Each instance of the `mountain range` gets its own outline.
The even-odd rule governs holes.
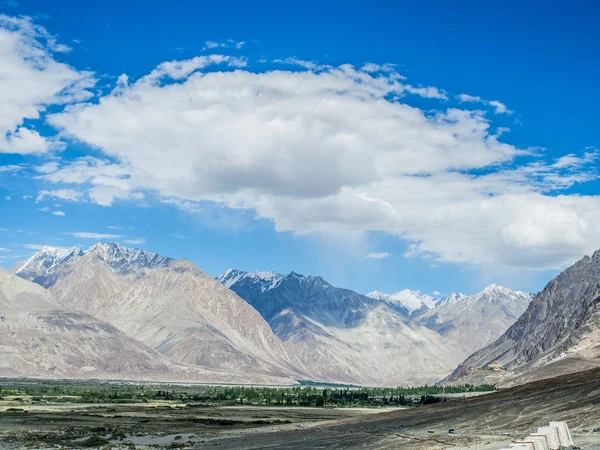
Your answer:
[[[273,331],[299,361],[302,369],[317,379],[366,385],[391,385],[433,382],[450,367],[454,366],[464,353],[438,334],[415,322],[408,316],[406,308],[398,310],[397,306],[350,291],[332,286],[320,277],[300,275],[294,272],[287,275],[275,274],[271,272],[256,272],[246,273],[235,270],[229,270],[217,278],[250,304],[266,319]]]
[[[365,295],[331,285],[320,277],[292,273],[285,275],[269,272],[247,272],[231,269],[214,279],[187,260],[176,260],[143,250],[129,248],[113,242],[95,244],[85,251],[77,247],[66,250],[44,247],[29,259],[16,264],[0,282],[7,283],[16,275],[51,299],[52,310],[79,316],[111,328],[125,346],[133,346],[166,367],[155,371],[166,379],[235,379],[235,374],[260,382],[287,384],[303,379],[366,385],[410,385],[436,382],[451,373],[469,354],[499,337],[518,317],[531,300],[527,294],[492,285],[473,297],[455,293],[439,300],[416,291],[405,290],[391,295],[375,292]],[[101,366],[97,360],[90,365],[98,376],[129,378],[148,377],[148,371],[109,370]],[[15,301],[21,314],[48,310],[33,308],[22,294]],[[58,337],[57,330],[48,327],[47,339],[50,344]],[[40,358],[29,355],[33,350],[20,349],[24,360]],[[83,372],[74,365],[70,377],[81,377]],[[38,328],[21,331],[39,337]],[[68,365],[57,373],[69,378]],[[34,370],[23,367],[21,375]],[[79,356],[82,364],[86,361],[82,352]]]
[[[13,267],[13,272],[46,286],[62,306],[70,310],[85,313],[114,325],[127,334],[177,363],[190,364],[214,369],[256,373],[269,375],[300,376],[289,363],[285,350],[262,317],[243,300],[186,260],[175,260],[142,250],[130,249],[113,242],[95,244],[84,252],[73,249],[62,255],[46,247],[28,260]],[[47,257],[52,262],[43,262]]]
[[[0,347],[2,355],[0,359],[0,377],[25,377],[46,378],[181,381],[231,383],[290,384],[291,380],[272,376],[262,376],[254,374],[207,370],[197,367],[173,364],[170,360],[120,330],[113,325],[81,312],[69,310],[60,305],[49,291],[40,286],[0,269]]]
[[[301,360],[303,368],[319,379],[337,378],[342,381],[366,384],[381,383],[390,385],[420,381],[433,382],[435,377],[462,355],[467,355],[496,339],[519,317],[532,299],[528,294],[493,285],[473,296],[454,293],[439,300],[418,291],[405,290],[390,295],[375,291],[364,296],[349,290],[334,287],[319,277],[304,276],[293,272],[287,275],[261,271],[249,272],[229,269],[217,278],[225,286],[231,289],[257,309],[269,323],[274,332]]]

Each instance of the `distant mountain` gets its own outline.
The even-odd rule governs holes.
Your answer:
[[[467,295],[460,293],[453,292],[449,294],[436,301],[435,306],[435,307],[439,307],[446,304],[449,304],[458,302],[467,297]]]
[[[479,293],[469,296],[455,293],[438,301],[435,307],[421,314],[417,319],[420,323],[437,332],[451,341],[457,343],[468,355],[493,342],[507,330],[523,313],[527,308],[531,300],[530,294],[495,285],[490,285]]]
[[[386,294],[376,290],[367,294],[368,297],[386,302],[392,306],[401,310],[406,309],[409,314],[414,315],[419,315],[434,307],[436,302],[435,298],[415,290],[404,289],[393,294]]]
[[[77,262],[86,254],[93,254],[102,259],[115,275],[133,278],[143,275],[155,268],[166,266],[172,259],[145,250],[128,248],[114,242],[108,243],[98,243],[92,246],[85,252],[78,247],[74,247],[67,250],[61,250],[46,246],[25,261],[17,263],[11,268],[11,272],[23,278],[46,287],[53,286],[60,278],[68,275],[71,265]]]
[[[197,368],[174,365],[158,353],[130,337],[112,325],[83,313],[65,310],[56,301],[49,291],[38,285],[18,277],[0,268],[0,346],[2,353],[0,360],[0,376],[9,377],[61,378],[77,379],[92,378],[128,380],[242,382],[285,383],[289,380],[244,374],[236,374],[225,372],[210,372]]]
[[[262,292],[275,288],[284,277],[285,276],[269,271],[256,271],[247,273],[236,269],[229,269],[216,279],[229,289],[234,284],[246,283],[252,286],[252,291],[256,290]]]
[[[313,378],[327,381],[353,383],[365,385],[396,385],[421,384],[434,381],[437,374],[446,373],[450,364],[465,354],[436,333],[418,324],[408,316],[408,310],[404,306],[332,286],[319,276],[304,276],[294,272],[287,275],[275,274],[271,272],[255,272],[247,273],[235,270],[229,270],[217,278],[257,309],[270,325],[274,332],[285,344],[289,354],[295,356],[303,369]]]
[[[85,313],[115,325],[121,330],[176,362],[229,371],[252,372],[265,375],[304,377],[291,363],[282,344],[259,313],[234,293],[187,261],[178,261],[142,250],[124,247],[116,243],[97,243],[77,256],[52,265],[51,279],[45,264],[38,264],[39,271],[33,278],[50,284],[49,289],[64,308]],[[34,256],[27,261],[42,261],[51,251],[46,250]],[[26,261],[14,267],[17,276],[24,274],[22,268],[32,265]]]
[[[34,255],[25,261],[16,263],[11,269],[11,272],[26,280],[32,281],[44,287],[54,284],[56,272],[66,264],[70,259],[79,257],[83,255],[83,251],[77,247],[73,247],[69,249],[56,249],[48,246],[44,246]]]
[[[460,365],[446,381],[459,382],[495,382],[507,384],[523,383],[529,381],[600,366],[600,250],[591,257],[587,256],[554,278],[533,300],[523,315],[496,341],[476,352]]]

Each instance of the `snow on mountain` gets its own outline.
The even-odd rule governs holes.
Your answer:
[[[436,307],[443,306],[441,305],[447,304],[454,303],[458,302],[467,297],[467,295],[460,293],[453,292],[449,294],[436,301],[435,306]]]
[[[136,272],[142,270],[151,270],[157,267],[164,267],[174,259],[165,257],[155,253],[135,248],[128,248],[114,242],[102,243],[99,242],[88,249],[85,253],[90,254],[95,254],[106,262],[111,269],[120,275],[124,275]]]
[[[429,328],[436,331],[451,341],[456,342],[466,353],[471,353],[491,343],[506,331],[525,311],[531,300],[529,294],[493,284],[471,296],[466,296],[462,294],[453,294],[439,301],[435,307],[420,315],[418,321]]]
[[[70,272],[70,267],[85,256],[99,258],[104,261],[113,272],[118,275],[128,275],[134,278],[143,274],[157,267],[163,267],[173,260],[154,253],[139,249],[125,247],[115,242],[109,242],[103,243],[99,242],[84,251],[77,247],[66,249],[55,248],[46,246],[27,260],[14,265],[11,272],[22,278],[32,281],[45,287],[53,286],[62,277],[67,276]]]
[[[397,307],[399,306],[407,309],[410,314],[419,314],[435,306],[436,299],[417,290],[404,289],[393,294],[386,294],[379,291],[374,291],[367,294],[367,297],[383,301]]]
[[[80,257],[84,253],[79,247],[73,247],[68,249],[56,248],[44,246],[35,254],[28,259],[24,261],[16,263],[10,271],[24,279],[35,282],[42,285],[46,284],[43,279],[48,277],[60,269],[69,259]]]
[[[284,278],[284,276],[271,271],[261,271],[245,272],[234,269],[229,269],[215,279],[222,283],[225,287],[229,288],[233,285],[244,280],[256,285],[261,292],[265,292],[276,287],[280,281]]]

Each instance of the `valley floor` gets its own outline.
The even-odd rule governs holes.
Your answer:
[[[236,436],[249,436],[259,432],[276,433],[307,429],[317,423],[334,423],[342,419],[362,417],[388,411],[382,408],[328,408],[249,406],[190,406],[173,402],[120,404],[104,403],[69,403],[66,398],[57,403],[25,404],[12,398],[0,399],[0,449],[87,448],[197,448],[212,442],[218,447],[224,439]]]
[[[576,444],[585,449],[600,449],[600,368],[589,371],[555,378],[483,395],[466,397],[432,405],[402,409],[364,408],[324,408],[281,406],[203,406],[168,402],[136,403],[69,403],[67,399],[35,404],[5,396],[0,405],[0,448],[112,448],[285,449],[446,449],[497,450],[552,420],[567,420],[573,432]]]

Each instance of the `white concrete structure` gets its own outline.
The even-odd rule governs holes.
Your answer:
[[[544,443],[545,447],[549,450],[553,450],[551,448],[550,442],[545,434],[534,432],[536,433],[532,433],[528,436],[535,437],[539,437],[543,438]]]
[[[535,450],[535,445],[531,442],[526,442],[516,441],[518,442],[511,443],[510,446],[511,449],[528,450]]]
[[[546,426],[544,427],[539,427],[536,434],[542,434],[546,436],[548,444],[550,450],[559,450],[560,446],[560,441],[557,427]]]
[[[566,422],[562,421],[552,421],[548,423],[550,427],[554,427],[557,429],[560,442],[560,446],[569,447],[575,446],[568,426]]]
[[[525,442],[532,442],[534,445],[534,449],[537,450],[549,450],[548,447],[546,437],[542,435],[535,436],[533,435],[529,435],[522,440]]]

